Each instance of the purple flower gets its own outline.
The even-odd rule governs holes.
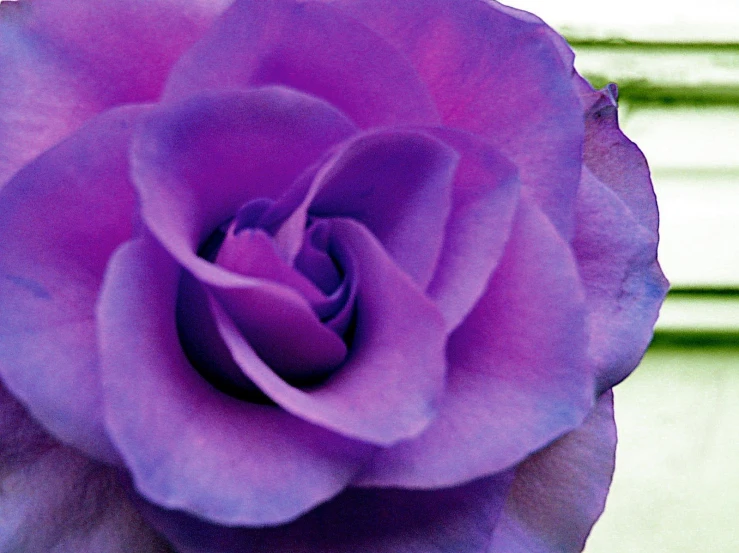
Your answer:
[[[131,552],[377,553],[579,552],[604,503],[613,468],[615,437],[610,389],[634,370],[648,343],[667,285],[656,261],[657,212],[647,167],[639,150],[618,130],[615,86],[596,92],[572,68],[573,55],[562,39],[533,15],[479,0],[234,0],[25,0],[0,7],[0,392],[0,551]]]

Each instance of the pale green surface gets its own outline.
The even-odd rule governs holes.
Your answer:
[[[707,286],[739,287],[739,170],[727,174],[691,172],[687,170],[670,172],[655,170],[653,176],[660,212],[660,234],[659,257],[663,270],[674,287]],[[636,141],[648,155],[655,153],[655,158],[659,160],[658,152],[651,152],[652,140],[638,141],[638,135]],[[739,152],[739,135],[734,140],[735,152]],[[739,108],[735,115],[739,122]],[[682,137],[687,135],[681,133],[674,136]]]
[[[662,44],[658,47],[647,47],[643,44],[630,45],[624,44],[619,45],[605,44],[598,45],[578,44],[574,47],[577,53],[576,64],[579,72],[589,75],[596,75],[608,80],[623,83],[638,81],[648,81],[652,86],[671,87],[702,86],[709,82],[712,86],[733,87],[739,86],[739,48],[723,49],[704,47],[699,48],[686,45],[668,45]]]
[[[604,516],[597,523],[584,553],[738,553],[739,542],[739,349],[660,349],[651,349],[640,368],[615,390],[616,415],[619,432],[616,473]]]
[[[735,334],[739,333],[739,296],[703,295],[674,295],[668,297],[662,307],[657,327],[657,331],[677,332],[712,333],[712,334],[731,331]]]

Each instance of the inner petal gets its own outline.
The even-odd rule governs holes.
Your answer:
[[[188,294],[187,301],[180,301],[180,336],[185,342],[202,341],[207,343],[193,345],[184,342],[185,350],[197,353],[191,360],[205,376],[224,392],[241,397],[255,391],[248,378],[233,372],[235,366],[223,347],[213,347],[214,340],[223,345],[216,332],[204,333],[204,326],[215,330],[212,324],[204,325],[203,318],[213,318],[207,301],[216,301],[229,316],[238,330],[263,361],[279,376],[298,386],[317,384],[338,369],[347,355],[356,290],[353,260],[335,242],[330,221],[312,218],[306,221],[308,228],[299,232],[303,242],[293,265],[290,261],[291,255],[282,250],[280,241],[275,237],[290,218],[290,210],[300,203],[300,195],[294,189],[278,200],[259,198],[246,203],[231,221],[219,226],[200,248],[201,255],[219,267],[237,275],[264,282],[268,286],[233,290],[205,286],[204,293]],[[199,321],[196,329],[188,329],[188,321]]]
[[[327,251],[329,246],[330,230],[328,222],[318,219],[307,231],[303,245],[295,260],[295,267],[308,278],[326,294],[330,294],[337,289],[341,282],[343,276],[336,264]]]

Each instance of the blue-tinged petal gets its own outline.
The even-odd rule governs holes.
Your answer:
[[[343,111],[362,128],[403,124],[437,124],[438,116],[427,89],[407,60],[387,43],[364,26],[327,4],[286,0],[237,0],[211,32],[178,62],[167,84],[163,99],[182,98],[204,90],[242,89],[269,84],[284,85],[324,99]]]
[[[473,135],[456,129],[428,129],[455,149],[461,156],[452,187],[450,212],[447,219],[443,246],[433,277],[427,289],[428,295],[436,302],[443,314],[449,329],[453,329],[464,320],[487,288],[488,281],[502,255],[510,233],[520,193],[520,184],[516,168],[493,147]]]
[[[420,436],[379,452],[358,484],[370,486],[398,486],[423,489],[458,484],[503,470],[580,424],[594,402],[594,379],[586,360],[587,337],[585,300],[576,264],[569,246],[541,211],[529,200],[522,198],[506,249],[485,293],[472,312],[450,337],[447,352],[449,367],[445,392],[436,418]]]
[[[446,144],[423,132],[411,130],[388,130],[362,134],[342,145],[334,157],[322,167],[315,180],[317,191],[308,208],[308,213],[318,217],[347,217],[360,222],[374,234],[397,264],[423,288],[427,286],[434,274],[442,250],[448,216],[451,208],[455,174],[459,155]]]
[[[554,32],[535,17],[523,15],[492,1],[427,0],[422,3],[391,0],[333,0],[331,4],[367,26],[403,54],[428,88],[440,114],[442,125],[463,129],[479,135],[496,147],[519,168],[521,181],[566,239],[570,238],[574,229],[573,206],[579,180],[583,145],[583,123],[582,110],[572,82],[573,69],[571,53],[565,56],[561,42],[552,38]]]
[[[144,516],[183,553],[323,553],[486,553],[513,476],[512,470],[498,475],[478,480],[460,487],[429,491],[350,489],[290,524],[273,528],[224,528],[172,511],[167,511],[142,502],[141,507]]]
[[[5,384],[27,407],[36,419],[58,438],[96,458],[114,462],[117,458],[103,428],[94,309],[108,259],[117,246],[131,236],[135,205],[135,191],[128,178],[128,147],[133,127],[146,107],[126,107],[113,110],[92,121],[71,137],[24,168],[0,192],[0,375]]]
[[[137,491],[164,508],[179,509],[220,524],[261,526],[286,523],[340,492],[352,479],[375,448],[317,427],[273,406],[238,400],[215,389],[187,361],[178,338],[175,319],[175,305],[181,268],[154,239],[147,235],[121,246],[112,258],[98,305],[98,320],[107,429],[133,479]]]
[[[89,460],[74,449],[63,445],[50,436],[36,423],[16,400],[0,386],[0,551],[30,553],[161,553],[172,551],[160,536],[143,520],[119,483],[119,474],[115,469]]]
[[[609,390],[599,398],[597,404],[581,426],[527,459],[519,466],[503,511],[497,525],[491,546],[487,553],[580,553],[593,525],[603,511],[615,464],[616,430],[613,414],[613,395]]]
[[[166,0],[23,0],[16,2],[4,2],[0,8],[0,186],[17,170],[40,153],[71,133],[89,118],[108,108],[125,103],[154,101],[159,95],[168,72],[179,56],[199,38],[230,1]]]
[[[132,151],[133,180],[140,194],[142,216],[149,229],[178,261],[193,271],[207,262],[197,257],[198,249],[218,227],[236,215],[246,203],[261,198],[276,199],[286,192],[299,176],[322,157],[327,149],[353,135],[356,128],[344,115],[322,100],[283,87],[271,86],[243,92],[208,93],[171,106],[159,106],[146,120],[134,140]]]
[[[604,391],[624,379],[639,363],[652,337],[655,323],[668,286],[657,261],[657,236],[635,219],[634,214],[616,194],[585,168],[576,203],[577,225],[573,245],[586,294],[589,334],[588,356],[596,372],[599,390]]]

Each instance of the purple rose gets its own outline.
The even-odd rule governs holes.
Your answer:
[[[615,437],[610,389],[633,370],[646,348],[667,285],[656,261],[657,211],[645,160],[617,125],[615,85],[597,92],[573,70],[573,56],[565,41],[533,15],[479,0],[234,0],[25,0],[0,6],[0,370],[0,393],[0,551],[92,552],[417,553],[578,552],[603,507],[613,468]]]

